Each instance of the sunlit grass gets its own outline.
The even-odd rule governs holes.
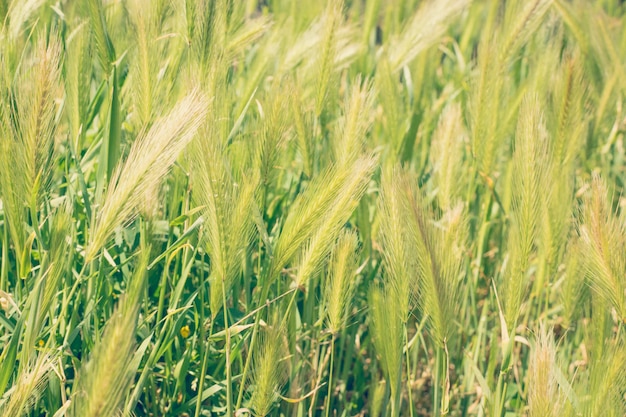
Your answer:
[[[62,417],[173,416],[550,416],[621,417],[626,415],[626,230],[625,169],[626,7],[621,0],[327,0],[316,2],[293,0],[0,0],[0,415]]]

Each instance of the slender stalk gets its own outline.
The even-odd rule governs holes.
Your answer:
[[[412,377],[410,362],[410,352],[407,326],[405,321],[404,325],[405,341],[406,345],[405,350],[407,365],[407,391],[409,406],[409,411],[410,417],[414,416],[413,404],[412,395]]]
[[[448,347],[447,342],[448,341],[444,340],[443,345],[445,356],[445,378],[443,390],[442,401],[442,415],[446,415],[449,411],[450,393],[450,361]]]
[[[250,344],[244,367],[239,391],[236,404],[235,409],[239,409],[241,405],[247,377],[252,357],[252,353],[255,349],[258,332],[262,310],[258,309],[255,315],[255,317]],[[269,293],[269,289],[270,278],[268,273],[261,275],[265,279],[261,279],[263,283],[258,301],[262,303],[266,302],[267,297]],[[272,269],[271,264],[269,269]]]
[[[205,318],[204,299],[204,291],[205,279],[202,275],[199,289],[200,307],[200,321],[201,325],[200,334],[200,343],[202,359],[202,364],[199,377],[197,394],[197,398],[194,417],[199,417],[201,412],[203,391],[208,362],[208,348],[210,341],[210,336],[212,333],[214,322],[212,318],[210,322],[209,336],[206,338],[204,327]]]
[[[163,269],[163,270],[159,284],[160,291],[159,292],[159,297],[157,307],[157,312],[156,323],[160,323],[163,317],[166,292],[167,284],[167,279],[168,269],[167,267]],[[166,262],[166,267],[170,263]]]
[[[441,406],[442,402],[441,387],[442,384],[440,382],[441,378],[442,358],[442,349],[437,346],[436,348],[435,365],[435,369],[433,385],[433,416],[438,417],[441,415]]]
[[[204,385],[208,363],[208,347],[210,342],[209,340],[212,334],[214,321],[212,319],[209,329],[208,337],[204,340],[201,334],[201,342],[203,347],[202,352],[202,366],[201,366],[198,384],[198,391],[195,412],[194,416],[199,417],[201,412],[202,404],[202,398]]]
[[[285,326],[286,323],[290,316],[291,311],[298,293],[297,291],[298,290],[294,291],[292,296],[287,307],[286,312],[281,323],[281,327]]]
[[[226,352],[226,363],[227,383],[226,387],[227,391],[227,410],[226,415],[230,417],[233,415],[232,410],[232,386],[231,363],[230,359],[231,351],[231,338],[229,326],[228,321],[227,304],[226,299],[225,284],[223,279],[222,286],[223,308],[225,328],[226,340],[225,350]]]
[[[6,291],[8,287],[8,262],[2,262],[0,266],[0,290]],[[9,241],[8,234],[8,229],[6,223],[6,219],[3,229],[2,257],[3,260],[8,258],[8,246],[9,248],[8,241]]]
[[[322,344],[318,341],[315,348],[316,356],[317,369],[315,383],[314,387],[318,387],[319,382],[322,378],[323,371],[325,367],[326,357],[330,352],[327,351],[327,345],[325,344],[320,347],[318,347]],[[315,414],[314,413],[317,397],[318,390],[314,389],[310,402],[308,414],[311,417]]]
[[[256,345],[256,342],[260,320],[260,309],[255,316],[255,320],[254,324],[250,343],[242,375],[239,392],[237,398],[235,409],[240,409],[243,398],[243,395],[247,378],[247,375],[251,361],[252,354]]]
[[[260,323],[261,315],[263,308],[258,308],[255,314],[255,321],[252,330],[252,334],[250,344],[248,350],[249,353],[246,359],[241,379],[241,383],[235,408],[237,410],[240,408],[243,400],[243,395],[245,388],[245,384],[251,361],[252,356],[251,354],[255,349],[258,334],[258,330]],[[259,300],[265,300],[269,291],[269,287],[265,286],[262,289],[262,293]],[[289,310],[293,303],[297,290],[293,289],[294,294],[291,299],[289,305]],[[282,323],[284,325],[286,321],[285,317]]]
[[[513,350],[515,334],[513,329],[508,342],[502,349],[502,362],[496,386],[495,394],[492,406],[493,410],[492,415],[496,417],[503,416],[505,415],[504,403],[507,386],[508,373],[508,369],[513,360]]]
[[[331,336],[330,359],[330,363],[328,383],[328,390],[326,402],[326,411],[325,415],[328,417],[330,412],[332,392],[332,387],[334,367],[334,346],[335,336],[333,335]]]

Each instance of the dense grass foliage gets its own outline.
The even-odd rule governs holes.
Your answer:
[[[626,6],[619,0],[1,0],[0,5],[0,415],[65,417],[164,416],[436,416],[623,417],[626,413],[626,156]]]

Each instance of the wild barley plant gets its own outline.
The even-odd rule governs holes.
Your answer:
[[[152,192],[175,161],[180,153],[193,138],[199,126],[205,111],[205,102],[200,93],[192,92],[186,97],[166,116],[160,119],[135,142],[125,161],[116,168],[111,178],[102,204],[96,216],[89,244],[86,250],[85,258],[88,262],[94,258],[116,228],[136,217],[138,208],[146,192]]]
[[[8,389],[0,401],[0,410],[4,415],[11,416],[17,416],[28,415],[34,407],[46,386],[47,379],[53,371],[55,355],[51,354],[41,354],[34,360],[30,361],[29,365],[22,370],[14,386]]]
[[[539,228],[540,204],[539,196],[545,193],[547,188],[544,182],[546,177],[547,139],[542,113],[537,96],[530,95],[525,98],[520,110],[516,134],[515,151],[513,156],[514,184],[513,210],[509,239],[510,260],[504,283],[503,301],[505,312],[506,323],[509,332],[514,332],[521,307],[521,302],[526,292],[527,270]]]
[[[358,265],[358,236],[354,231],[344,230],[339,236],[331,253],[325,286],[324,301],[323,306],[325,313],[326,328],[331,337],[330,352],[330,363],[328,373],[328,387],[326,407],[326,414],[330,413],[333,390],[333,379],[335,356],[335,338],[345,326],[347,321],[352,299],[356,288],[356,277]]]
[[[490,184],[492,172],[498,152],[507,131],[510,118],[501,104],[510,92],[511,81],[504,70],[510,67],[511,63],[517,59],[519,51],[528,41],[541,23],[551,4],[551,0],[535,0],[528,2],[516,1],[506,8],[503,22],[491,31],[487,30],[483,33],[478,46],[478,73],[474,82],[471,96],[472,132],[471,141],[472,151],[479,174],[488,179],[487,184]],[[505,109],[510,112],[515,111],[520,100],[511,99],[512,107]]]
[[[589,283],[594,292],[604,299],[616,312],[618,317],[622,322],[626,317],[626,284],[624,277],[625,260],[621,253],[610,250],[615,247],[623,247],[625,236],[623,221],[614,213],[610,203],[610,195],[602,179],[596,174],[592,178],[591,191],[585,203],[580,230],[584,250],[587,256],[584,264],[589,278]]]
[[[565,400],[564,395],[558,384],[558,365],[556,355],[556,346],[553,337],[552,330],[541,326],[535,339],[530,356],[528,390],[529,416],[555,416],[562,415]]]
[[[403,321],[407,321],[412,303],[415,299],[418,283],[416,259],[412,251],[410,231],[405,226],[405,222],[409,214],[406,189],[409,185],[410,178],[403,177],[402,173],[397,170],[383,177],[380,209],[381,219],[381,241],[384,246],[385,266],[387,270],[387,280],[385,284],[389,292],[394,294],[394,299],[398,306]]]
[[[429,323],[432,337],[436,345],[438,362],[437,371],[441,368],[446,376],[448,371],[447,363],[449,354],[447,347],[454,332],[454,319],[459,301],[460,275],[463,256],[462,250],[464,237],[463,207],[459,206],[443,215],[437,224],[434,216],[417,187],[415,179],[396,170],[383,190],[381,212],[384,216],[382,226],[383,239],[386,267],[389,273],[386,285],[401,310],[401,317],[405,326],[411,302],[416,301]],[[440,396],[442,394],[447,397],[449,388],[449,375],[443,378],[443,392],[435,391],[434,401],[442,404],[443,410],[447,409],[448,399]]]
[[[274,279],[277,272],[297,255],[300,254],[298,274],[294,281],[301,286],[311,275],[313,270],[320,266],[319,260],[325,257],[329,252],[329,245],[334,241],[365,191],[375,166],[375,156],[366,155],[355,160],[352,164],[343,166],[339,165],[330,166],[325,172],[320,174],[304,193],[294,203],[289,215],[286,219],[273,251],[272,267],[270,278]]]
[[[583,302],[586,296],[586,283],[584,269],[584,256],[583,247],[578,238],[573,237],[567,243],[567,247],[564,261],[565,267],[560,278],[561,283],[559,287],[560,291],[560,300],[563,307],[563,321],[564,327],[568,328],[575,322],[580,311],[577,307]]]
[[[85,415],[113,417],[121,413],[124,399],[133,380],[133,371],[131,365],[135,344],[134,336],[139,312],[139,301],[145,286],[146,278],[146,270],[149,258],[150,248],[144,248],[144,252],[140,254],[140,260],[132,277],[125,298],[121,300],[104,330],[103,334],[96,344],[89,360],[80,370],[73,392],[68,412],[68,416],[80,416]]]
[[[460,200],[463,189],[463,160],[464,144],[467,140],[463,125],[462,110],[458,103],[451,103],[443,111],[437,127],[433,134],[432,143],[430,151],[433,168],[433,182],[437,188],[437,202],[443,211],[448,211]]]
[[[284,344],[284,330],[278,325],[273,325],[264,329],[259,348],[255,355],[252,366],[253,370],[251,380],[254,387],[250,401],[251,407],[257,416],[265,416],[269,414],[279,396],[281,387],[285,381]]]
[[[55,131],[57,126],[57,106],[55,102],[59,94],[59,82],[61,61],[59,41],[53,37],[47,42],[43,38],[34,46],[29,61],[20,66],[12,79],[7,79],[10,69],[5,67],[2,110],[0,114],[2,118],[2,155],[0,179],[5,217],[10,225],[9,230],[19,259],[24,257],[28,251],[24,227],[27,209],[34,222],[38,222],[38,211],[53,181],[54,163],[57,147]],[[5,51],[3,63],[8,66],[9,51]],[[22,264],[21,274],[26,275],[28,266]]]
[[[195,191],[194,196],[204,216],[206,231],[204,237],[206,247],[211,260],[212,275],[209,279],[211,294],[210,310],[213,318],[219,313],[223,305],[224,294],[228,294],[241,269],[245,253],[252,237],[254,223],[250,217],[255,202],[254,198],[259,180],[251,173],[235,176],[227,165],[221,150],[217,145],[209,142],[210,138],[204,139],[199,138],[195,149],[194,165]]]
[[[0,415],[356,415],[368,410],[373,415],[549,415],[624,416],[624,217],[623,210],[625,9],[619,0],[583,1],[408,0],[372,1],[107,1],[57,2],[9,0],[0,7]]]
[[[553,126],[550,133],[551,137],[548,147],[547,176],[554,181],[549,193],[542,194],[541,211],[546,214],[541,221],[538,246],[541,262],[534,285],[534,293],[542,292],[544,286],[549,284],[561,263],[567,240],[573,225],[573,204],[575,180],[575,161],[579,154],[585,132],[587,128],[582,109],[585,102],[585,82],[580,62],[575,53],[564,55],[555,75],[545,80],[555,79],[548,116],[551,120],[548,125]],[[551,51],[548,55],[557,60],[558,55]]]
[[[324,297],[327,329],[331,334],[337,334],[344,326],[346,322],[351,300],[355,289],[356,274],[358,266],[358,237],[354,231],[345,230],[340,234],[334,247],[330,259]]]

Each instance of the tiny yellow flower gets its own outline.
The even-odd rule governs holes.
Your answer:
[[[45,345],[44,339],[43,341],[41,338],[38,342],[38,346],[41,348],[43,348]]]
[[[188,338],[190,334],[190,329],[188,325],[184,325],[186,326],[181,327],[180,332],[181,336],[184,338]]]

